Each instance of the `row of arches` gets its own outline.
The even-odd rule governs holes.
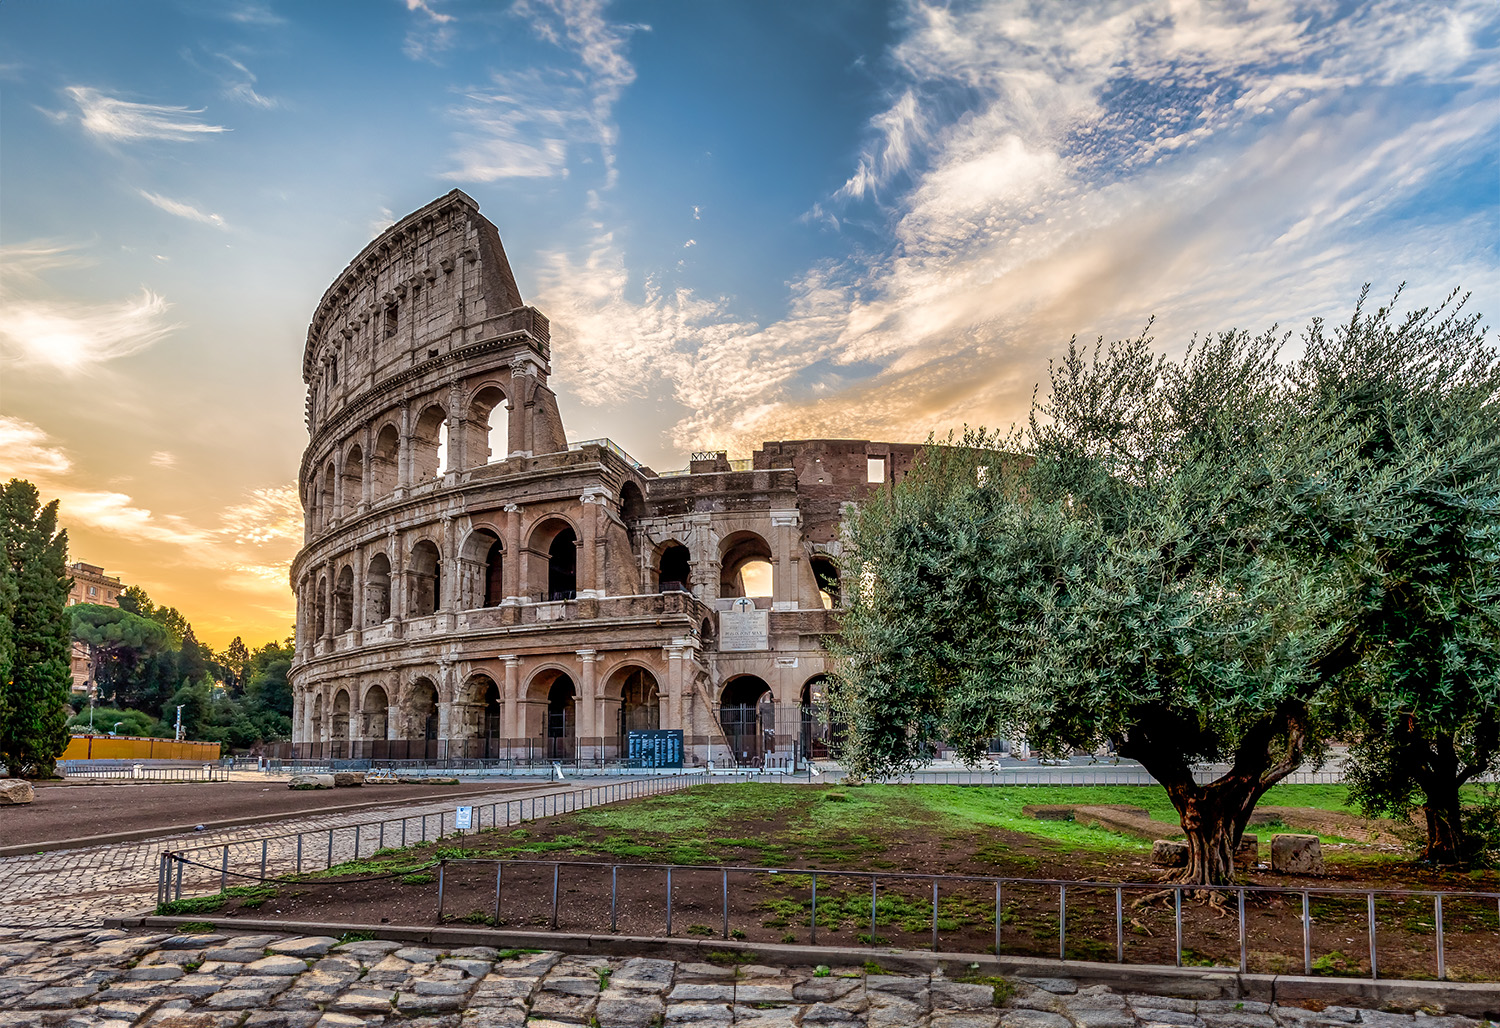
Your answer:
[[[401,420],[389,419],[372,430],[368,452],[358,439],[328,456],[310,481],[305,506],[308,524],[315,530],[327,529],[337,518],[348,517],[362,508],[394,495],[399,486],[409,488],[440,478],[451,470],[467,470],[505,459],[509,452],[509,412],[511,405],[501,387],[489,383],[476,391],[455,419],[443,405],[433,402],[418,411],[403,438]]]

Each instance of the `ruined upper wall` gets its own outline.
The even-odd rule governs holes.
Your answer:
[[[313,424],[380,382],[473,339],[520,332],[544,369],[549,356],[547,318],[524,305],[496,227],[480,214],[476,201],[455,189],[397,222],[364,248],[327,289],[309,325],[302,374],[309,388],[309,422]]]

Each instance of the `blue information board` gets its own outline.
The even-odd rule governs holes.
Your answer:
[[[628,761],[631,767],[648,768],[683,768],[683,730],[630,730],[628,734]]]

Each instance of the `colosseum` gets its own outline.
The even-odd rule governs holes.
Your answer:
[[[568,442],[552,388],[548,319],[522,300],[498,233],[469,196],[455,190],[402,219],[363,249],[326,291],[310,323],[303,363],[309,441],[298,473],[306,536],[290,572],[297,600],[293,755],[316,758],[616,762],[645,766],[736,762],[785,766],[818,754],[827,738],[816,714],[828,661],[822,640],[836,628],[840,518],[844,508],[906,472],[919,446],[846,440],[770,441],[746,460],[729,460],[724,452],[694,453],[687,469],[655,472],[608,438]]]

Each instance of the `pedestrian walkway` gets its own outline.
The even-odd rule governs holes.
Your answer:
[[[258,855],[260,838],[299,832],[320,833],[378,819],[430,816],[445,814],[451,827],[453,810],[459,803],[479,807],[570,792],[579,788],[579,783],[542,781],[527,789],[515,790],[513,781],[504,783],[508,791],[425,802],[280,819],[245,826],[74,849],[0,858],[0,927],[99,927],[107,917],[123,916],[155,905],[160,854],[163,849],[229,845]],[[353,857],[352,833],[337,833],[332,853],[334,863]],[[281,843],[277,851],[282,859],[271,870],[290,870],[291,843]],[[374,850],[377,838],[369,836],[359,842],[361,854]],[[588,787],[609,782],[590,780]],[[329,855],[319,852],[320,862]]]
[[[1064,978],[957,980],[942,973],[888,974],[875,966],[792,967],[593,956],[472,946],[448,950],[373,939],[341,943],[332,937],[293,937],[271,934],[171,934],[116,930],[8,930],[0,930],[0,1028],[65,1025],[69,1028],[359,1028],[400,1023],[427,1028],[653,1028],[723,1028],[734,1024],[766,1028],[1292,1028],[1478,1028],[1480,1022],[1431,1008],[1419,1016],[1335,1004],[1315,1009],[1229,998],[1187,998],[1114,991]],[[1208,979],[1182,983],[1190,991],[1222,990]]]

